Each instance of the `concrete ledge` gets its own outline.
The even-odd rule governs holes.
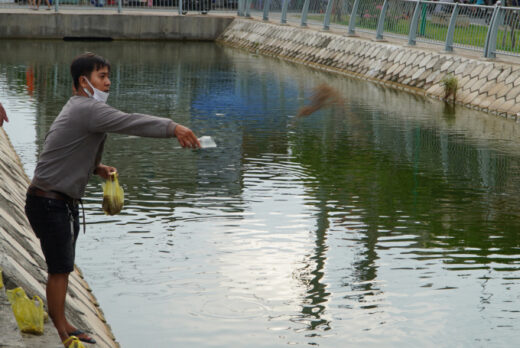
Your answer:
[[[163,12],[137,13],[127,12],[120,14],[113,12],[73,12],[61,11],[57,13],[44,11],[1,11],[0,16],[0,38],[19,39],[52,39],[75,38],[108,38],[116,40],[191,40],[214,41],[235,18],[231,16],[207,16],[200,15],[180,16],[173,12]]]

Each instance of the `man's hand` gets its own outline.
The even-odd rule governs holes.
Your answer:
[[[1,103],[0,104],[0,127],[2,126],[4,121],[8,122],[9,121],[6,113],[4,108],[3,107]]]
[[[112,173],[117,173],[117,171],[115,167],[108,166],[101,164],[100,163],[94,172],[94,174],[98,175],[104,179],[106,180],[110,178]]]
[[[193,132],[188,128],[179,124],[175,127],[175,129],[174,133],[177,138],[180,145],[184,148],[188,147],[191,148],[200,148],[201,146],[199,141]]]

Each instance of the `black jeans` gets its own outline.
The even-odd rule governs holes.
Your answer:
[[[59,273],[70,273],[74,270],[75,248],[79,232],[79,214],[78,205],[67,201],[27,195],[26,202],[25,211],[33,230],[40,241],[41,246],[48,268],[48,273],[52,274]]]

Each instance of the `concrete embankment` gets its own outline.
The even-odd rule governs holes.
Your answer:
[[[0,14],[0,39],[32,39],[95,38],[99,39],[106,38],[118,40],[190,40],[213,41],[218,37],[233,20],[233,16],[210,16],[198,15],[180,16],[174,11],[156,11],[136,12],[128,11],[123,14],[119,14],[115,11],[73,11],[61,10],[57,13],[50,11],[10,10],[4,8]]]
[[[25,193],[28,186],[29,180],[23,169],[22,165],[4,130],[0,127],[0,266],[3,270],[3,277],[5,285],[0,291],[0,347],[23,347],[54,348],[62,346],[56,331],[49,319],[45,326],[45,333],[42,337],[19,333],[10,305],[6,299],[5,290],[21,286],[31,298],[35,294],[45,300],[46,267],[39,243],[32,230],[24,212]],[[99,306],[88,285],[82,277],[80,272],[77,268],[71,275],[70,280],[66,311],[67,315],[73,324],[93,334],[97,341],[96,347],[112,348],[119,347],[107,323]]]
[[[339,34],[304,28],[274,24],[246,19],[235,19],[218,39],[221,43],[258,53],[274,56],[326,70],[350,75],[437,98],[444,98],[444,86],[441,80],[450,73],[458,80],[457,102],[466,106],[515,118],[520,111],[520,65],[513,62],[500,62],[452,54],[440,53],[438,46],[434,49],[411,47],[400,44],[375,41],[358,37],[349,37]]]

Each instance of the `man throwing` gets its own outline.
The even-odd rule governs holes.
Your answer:
[[[35,170],[33,179],[28,189],[25,211],[33,229],[40,242],[48,269],[48,278],[46,292],[49,313],[65,347],[84,347],[80,341],[91,343],[96,342],[85,333],[71,324],[65,316],[65,303],[69,274],[74,270],[75,247],[79,232],[79,223],[78,202],[83,195],[88,181],[93,173],[107,180],[116,169],[101,163],[104,144],[108,133],[118,133],[148,137],[163,138],[176,137],[182,147],[199,148],[200,144],[194,133],[189,129],[168,119],[143,114],[125,113],[106,104],[111,83],[109,78],[110,64],[104,58],[92,53],[85,53],[75,58],[71,65],[71,73],[73,80],[75,95],[69,99],[51,126],[47,136]]]

